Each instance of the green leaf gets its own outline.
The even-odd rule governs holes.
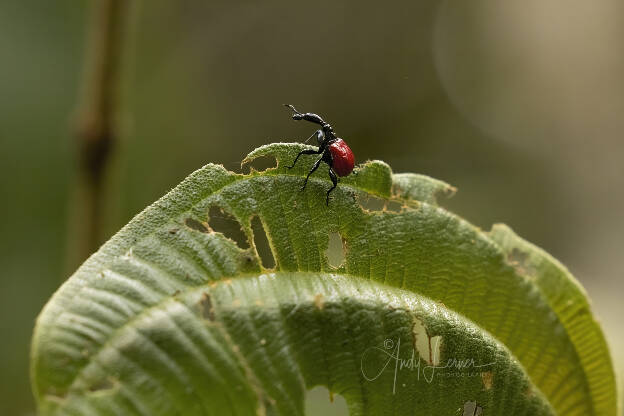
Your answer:
[[[559,263],[500,224],[487,233],[436,205],[436,195],[455,191],[447,184],[421,175],[395,174],[381,161],[366,162],[341,181],[327,208],[324,195],[330,184],[325,171],[313,174],[305,191],[299,191],[313,158],[305,155],[293,170],[285,168],[304,146],[297,144],[272,144],[254,150],[244,162],[263,156],[276,157],[277,167],[238,175],[212,163],[193,173],[171,192],[138,215],[98,251],[56,292],[38,318],[32,345],[32,383],[41,414],[238,415],[302,415],[306,390],[320,384],[345,397],[352,415],[549,415],[617,415],[617,400],[613,366],[605,341],[582,288]],[[326,252],[331,234],[338,234],[343,244],[344,262],[336,268],[329,265]],[[235,219],[243,234],[222,230],[233,240],[215,230],[217,217]]]

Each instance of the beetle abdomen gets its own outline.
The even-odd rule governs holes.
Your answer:
[[[348,176],[353,170],[355,161],[354,154],[346,143],[342,139],[338,138],[328,146],[333,160],[332,166],[337,175],[342,176]]]

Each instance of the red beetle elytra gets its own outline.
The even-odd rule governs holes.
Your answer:
[[[322,127],[311,135],[306,142],[316,135],[317,141],[319,146],[318,150],[309,149],[301,151],[296,157],[291,166],[287,166],[289,169],[294,167],[300,155],[321,154],[321,157],[314,163],[305,180],[302,189],[303,191],[306,187],[309,176],[318,168],[321,162],[325,162],[329,167],[328,172],[333,185],[327,192],[326,199],[326,204],[329,205],[329,194],[336,188],[338,181],[337,175],[343,177],[348,175],[352,172],[355,162],[354,154],[346,143],[340,138],[336,136],[330,124],[325,122],[319,115],[312,113],[301,113],[295,109],[293,105],[284,104],[293,111],[292,119],[297,120],[306,120],[318,124]]]

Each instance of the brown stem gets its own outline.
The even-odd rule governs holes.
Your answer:
[[[105,201],[103,193],[106,168],[116,141],[116,132],[115,123],[122,40],[124,30],[124,20],[129,0],[93,0],[91,11],[88,48],[85,54],[84,82],[80,103],[76,112],[77,116],[75,130],[79,167],[77,188],[75,192],[70,223],[69,266],[74,267],[97,249],[101,236],[102,210]]]

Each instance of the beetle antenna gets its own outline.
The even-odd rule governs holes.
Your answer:
[[[307,143],[311,138],[315,136],[316,132],[312,134],[309,138],[304,141],[304,143]]]
[[[299,115],[303,114],[301,113],[297,110],[296,109],[293,105],[287,104],[285,104],[283,105],[291,109],[295,114]]]

